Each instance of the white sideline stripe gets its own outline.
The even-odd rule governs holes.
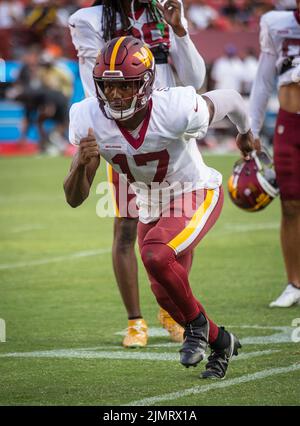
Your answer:
[[[69,349],[45,351],[23,352],[8,353],[0,354],[0,358],[54,358],[97,359],[134,360],[145,361],[172,361],[179,362],[179,353],[163,353],[141,352],[130,352],[125,349],[121,351],[96,351],[92,348],[86,349],[82,348],[80,349]],[[247,359],[271,354],[282,351],[278,350],[266,350],[264,351],[259,351],[244,353],[241,354],[237,357],[232,358],[232,361],[244,360]]]
[[[299,363],[286,367],[276,368],[259,371],[253,374],[246,375],[233,379],[226,380],[222,382],[213,383],[209,385],[203,386],[196,386],[191,388],[176,392],[165,394],[158,396],[143,399],[134,401],[123,405],[128,406],[144,406],[153,405],[160,402],[165,401],[169,401],[174,400],[191,395],[203,394],[204,393],[214,389],[220,389],[236,385],[244,384],[249,382],[263,379],[274,376],[280,374],[288,373],[300,370],[300,364]]]
[[[67,260],[71,260],[86,257],[99,255],[108,253],[112,250],[110,249],[101,249],[97,250],[93,250],[85,251],[78,252],[63,256],[58,257],[48,258],[32,261],[27,261],[9,264],[0,264],[0,270],[14,269],[18,268],[34,266],[41,265],[43,265],[51,263],[61,262]]]

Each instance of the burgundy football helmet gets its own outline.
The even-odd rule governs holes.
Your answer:
[[[252,151],[249,160],[239,159],[234,165],[233,172],[228,181],[228,189],[231,200],[235,205],[244,210],[251,212],[255,212],[263,209],[280,193],[276,181],[276,177],[272,159],[266,151],[262,151],[259,153]]]
[[[93,76],[95,84],[97,97],[101,108],[107,118],[111,119],[122,120],[130,118],[138,111],[144,107],[150,99],[155,75],[155,63],[153,55],[151,51],[142,41],[131,36],[124,36],[115,38],[108,42],[97,57],[96,64],[93,71]],[[125,82],[132,85],[132,96],[118,100],[117,109],[106,97],[104,91],[104,81],[119,82]],[[128,101],[130,101],[130,106],[128,109]]]

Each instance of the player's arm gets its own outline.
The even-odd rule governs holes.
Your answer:
[[[96,32],[96,28],[86,18],[81,16],[81,11],[79,10],[69,17],[69,28],[73,44],[76,50],[79,61],[79,71],[85,94],[86,97],[95,96],[95,88],[92,73],[99,50],[104,46],[104,42],[100,30]],[[94,13],[97,13],[96,7]]]
[[[260,26],[260,45],[261,51],[258,68],[255,80],[252,87],[250,98],[250,107],[249,107],[251,123],[251,127],[255,138],[258,138],[263,124],[268,102],[269,99],[274,87],[276,79],[276,68],[277,52],[272,37],[270,29],[270,20],[272,20],[273,12],[269,12],[261,17]]]
[[[246,105],[241,95],[237,91],[230,89],[225,90],[216,90],[204,93],[202,96],[207,105],[209,113],[209,124],[213,124],[221,120],[227,116],[236,127],[238,131],[238,135],[236,141],[239,149],[244,157],[247,157],[250,152],[254,149],[260,149],[259,145],[255,145],[254,139],[250,127],[250,121],[247,112]]]
[[[255,80],[252,87],[250,98],[249,110],[251,121],[251,126],[255,138],[258,138],[263,124],[268,102],[274,87],[276,78],[276,57],[267,53],[261,53],[259,60],[259,63]]]
[[[98,146],[92,129],[89,129],[87,137],[81,139],[80,141],[79,148],[73,159],[69,173],[65,179],[64,184],[64,189],[67,202],[73,207],[78,207],[87,198],[95,175],[100,163],[100,155]]]
[[[170,55],[180,80],[184,86],[192,85],[197,90],[201,88],[204,82],[206,72],[205,63],[189,36],[187,26],[187,22],[183,14],[183,7],[182,2],[175,0],[167,0],[162,7],[158,2],[156,6],[161,9],[164,14],[165,19],[172,29],[170,36],[171,36],[171,44]]]

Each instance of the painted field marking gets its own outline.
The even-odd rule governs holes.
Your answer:
[[[271,329],[278,332],[270,335],[260,336],[251,336],[240,339],[241,344],[260,344],[264,345],[284,343],[291,343],[293,339],[291,339],[293,328],[289,326],[273,326],[271,327],[254,325],[252,326],[243,325],[239,326],[228,326],[228,328],[232,328],[266,330]]]
[[[65,199],[64,195],[47,195],[47,196],[43,194],[21,194],[17,195],[13,194],[14,195],[10,195],[0,196],[0,204],[15,203],[22,203],[22,204],[26,203],[39,202],[39,203],[44,202],[52,202],[58,200],[64,201]]]
[[[66,260],[70,260],[99,255],[105,254],[111,252],[111,249],[100,249],[96,250],[91,250],[72,253],[71,254],[57,257],[41,259],[32,261],[27,261],[15,263],[7,264],[0,264],[0,270],[14,269],[19,268],[35,266],[48,264],[53,263],[62,262]]]
[[[270,326],[248,325],[235,326],[229,326],[226,328],[250,329],[273,330],[277,332],[270,335],[262,336],[253,336],[245,337],[240,339],[241,344],[260,344],[264,345],[284,343],[292,343],[291,336],[293,331],[293,327],[285,326]],[[149,337],[168,337],[169,333],[161,327],[148,327],[148,333]],[[175,343],[163,343],[159,346],[159,344],[155,345],[157,347],[162,347],[167,345],[175,347],[179,345]],[[124,336],[126,332],[126,329],[114,334]]]
[[[247,232],[261,230],[275,230],[279,229],[279,222],[269,222],[271,223],[266,223],[246,224],[233,224],[228,223],[224,225],[221,229],[221,230],[231,232]]]
[[[300,364],[296,363],[287,367],[276,368],[263,370],[255,373],[242,376],[232,379],[225,380],[221,382],[218,382],[207,385],[197,386],[191,388],[176,392],[168,393],[157,396],[142,399],[133,401],[123,406],[148,406],[165,401],[173,401],[180,398],[192,395],[202,394],[215,389],[220,389],[228,387],[242,384],[254,381],[263,379],[281,374],[285,374],[300,370]]]
[[[22,225],[12,229],[11,232],[12,233],[18,233],[32,231],[44,229],[47,228],[43,225],[39,224],[28,224],[26,225]]]
[[[44,351],[20,352],[4,353],[0,354],[0,358],[59,358],[92,359],[128,360],[151,361],[166,361],[179,362],[179,353],[158,353],[139,351],[129,351],[125,349],[121,351],[119,349],[115,351],[98,351],[91,348],[87,349],[81,348],[79,349],[68,349]],[[232,361],[244,360],[251,358],[258,357],[275,353],[280,352],[280,350],[266,350],[264,351],[258,351],[245,353],[241,353],[238,357],[234,357]]]
[[[6,341],[6,324],[4,319],[0,319],[0,341],[1,343],[5,343]]]

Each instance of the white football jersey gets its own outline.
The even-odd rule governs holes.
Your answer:
[[[287,62],[297,57],[300,57],[300,20],[298,12],[286,11],[271,11],[262,16],[261,21],[260,39],[261,51],[277,57],[276,66],[278,77],[278,87],[294,82],[291,77],[293,68],[289,68],[285,72],[281,72],[285,62]]]
[[[182,88],[178,87],[158,90],[154,90],[148,114],[139,128],[139,135],[134,136],[123,128],[119,127],[115,121],[106,118],[99,107],[98,101],[93,97],[88,98],[81,102],[73,105],[70,111],[70,129],[69,134],[70,142],[76,145],[80,144],[80,139],[87,136],[89,127],[93,128],[100,151],[100,155],[119,173],[123,173],[127,175],[137,196],[137,204],[139,208],[139,217],[142,222],[147,223],[155,220],[160,216],[161,210],[164,206],[161,198],[163,193],[172,189],[174,196],[200,188],[215,189],[222,183],[222,175],[215,170],[206,166],[198,149],[195,139],[204,137],[207,131],[209,120],[209,113],[205,100],[191,87]],[[167,188],[163,190],[156,185],[152,182],[158,182]]]
[[[203,59],[196,49],[188,34],[183,37],[177,37],[170,26],[166,25],[163,33],[157,28],[155,23],[149,21],[145,8],[142,12],[136,11],[129,19],[132,26],[132,35],[140,39],[151,48],[154,48],[160,44],[166,45],[169,49],[170,55],[183,85],[191,85],[198,89],[202,86],[205,75],[205,65]],[[69,19],[69,24],[72,40],[79,58],[79,64],[80,74],[86,96],[95,96],[95,88],[92,76],[92,72],[96,57],[105,44],[103,37],[102,19],[103,5],[79,9]],[[156,76],[154,86],[155,88],[166,87],[172,87],[176,85],[175,78],[171,66],[167,63],[156,64]],[[123,35],[120,18],[117,14],[117,35]],[[183,5],[181,20],[184,27],[187,31],[187,22],[183,14]]]

